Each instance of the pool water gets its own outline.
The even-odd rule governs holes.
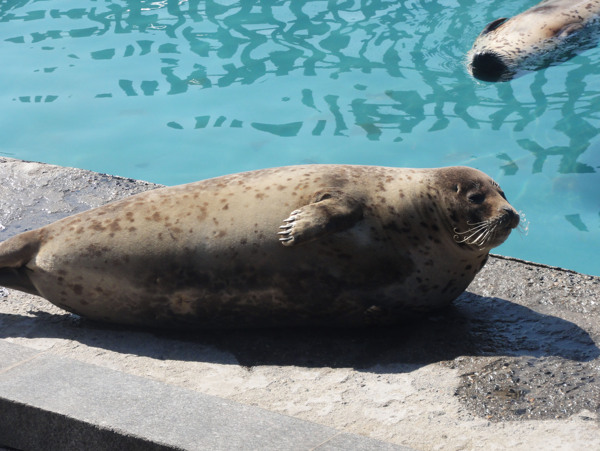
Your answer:
[[[499,181],[512,205],[527,216],[528,232],[515,232],[496,252],[600,276],[600,176],[600,48],[589,49],[566,62],[499,84],[474,81],[466,72],[463,58],[482,28],[493,19],[512,16],[538,2],[534,0],[309,1],[209,1],[3,0],[0,4],[0,155],[82,168],[171,185],[234,172],[283,165],[311,163],[342,163],[416,167],[467,165],[481,169]]]

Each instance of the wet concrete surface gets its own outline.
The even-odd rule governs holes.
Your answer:
[[[0,290],[0,339],[13,343],[107,367],[327,425],[345,431],[419,449],[530,449],[558,443],[576,450],[583,443],[600,446],[600,321],[600,278],[503,257],[492,257],[473,283],[450,307],[418,321],[387,328],[357,329],[295,329],[185,333],[125,328],[94,323],[64,312],[43,299],[13,291]],[[0,222],[4,227],[0,239],[121,197],[152,188],[157,185],[71,169],[0,158]]]
[[[69,215],[74,214],[159,186],[150,183],[72,168],[66,168],[0,157],[0,200],[2,209],[0,211],[0,240],[3,241],[16,234],[46,225]]]
[[[493,336],[488,345],[488,354],[498,356],[492,362],[484,364],[473,359],[461,363],[458,367],[463,374],[456,394],[467,407],[477,414],[494,421],[521,419],[545,419],[566,418],[583,410],[600,413],[600,352],[597,346],[600,340],[600,278],[533,264],[515,264],[509,259],[494,259],[468,290],[485,294],[502,291],[510,294],[512,309],[485,309],[477,324],[472,324],[471,331],[492,326]],[[507,275],[504,277],[485,277],[490,272]],[[464,294],[459,303],[473,294]],[[515,316],[515,309],[521,309],[520,316]],[[478,342],[480,346],[485,343],[485,339]]]
[[[598,382],[599,363],[580,362],[554,357],[532,358],[527,356],[519,358],[501,358],[473,372],[466,373],[461,376],[462,381],[456,392],[461,401],[476,414],[494,421],[528,419],[563,419],[585,410],[597,412],[599,408],[600,390]],[[593,417],[588,417],[591,422]]]

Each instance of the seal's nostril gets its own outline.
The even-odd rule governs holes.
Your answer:
[[[471,72],[474,77],[483,81],[488,81],[493,82],[500,81],[509,71],[507,65],[502,60],[500,56],[492,52],[485,52],[483,53],[479,53],[474,56],[471,62]]]
[[[516,227],[520,221],[520,217],[519,215],[512,207],[508,206],[503,206],[502,209],[505,213],[507,216],[509,222],[510,220],[511,224],[514,224],[513,227]]]

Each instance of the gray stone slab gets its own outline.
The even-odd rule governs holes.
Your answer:
[[[354,435],[340,433],[315,448],[315,450],[322,451],[359,451],[382,450],[404,450],[408,451],[412,448],[401,447],[386,443],[369,440],[366,440],[362,437]]]
[[[22,346],[12,344],[5,341],[0,341],[0,374],[21,363],[29,360],[40,354],[40,352],[33,349],[26,348]]]
[[[149,449],[222,450],[231,449],[242,450],[355,449],[359,450],[382,449],[407,449],[389,444],[340,432],[330,428],[215,397],[201,394],[108,369],[44,353],[35,354],[29,349],[0,341],[0,355],[13,356],[12,360],[21,362],[0,371],[0,443],[20,449],[68,450]]]

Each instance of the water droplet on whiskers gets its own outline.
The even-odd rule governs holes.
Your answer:
[[[520,221],[518,227],[517,227],[520,233],[525,236],[528,234],[530,222],[527,219],[525,214],[521,211],[519,211]]]

